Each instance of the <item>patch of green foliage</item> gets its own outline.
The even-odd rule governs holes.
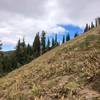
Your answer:
[[[33,84],[32,91],[34,97],[35,97],[38,96],[36,97],[40,96],[41,89],[39,85],[38,87],[36,84]]]
[[[64,86],[66,88],[70,90],[78,89],[80,86],[78,83],[74,82],[70,82]]]

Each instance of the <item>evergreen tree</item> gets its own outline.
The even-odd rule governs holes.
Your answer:
[[[21,49],[20,45],[21,45],[20,39],[19,39],[17,44],[15,53],[16,55],[17,62],[20,62],[21,59],[20,58]]]
[[[30,45],[29,43],[27,46],[27,61],[30,62],[33,58],[33,51],[31,46]]]
[[[92,21],[91,23],[91,28],[94,28],[95,27]]]
[[[23,40],[21,44],[22,47],[25,48],[26,48],[25,39],[23,37]]]
[[[89,25],[87,23],[84,30],[84,32],[87,32],[89,29]]]
[[[55,44],[57,44],[57,33],[55,36]]]
[[[75,32],[74,38],[78,36],[77,32],[76,34]]]
[[[55,42],[53,37],[52,39],[52,48],[56,47],[55,46]]]
[[[3,71],[4,73],[8,73],[8,72],[12,71],[11,65],[12,67],[11,62],[11,61],[9,57],[8,56],[4,56],[3,59],[3,63],[2,61],[3,67]]]
[[[2,44],[0,39],[0,51],[2,48]]]
[[[55,38],[54,43],[55,41],[54,45],[55,43],[55,47],[59,45],[57,39],[57,34],[56,33]]]
[[[48,37],[47,46],[47,50],[51,49],[50,48],[50,39]]]
[[[24,38],[23,39],[22,43],[21,41],[20,43],[20,39],[19,39],[17,44],[15,54],[16,52],[16,58],[18,62],[18,63],[22,65],[27,63],[27,50]]]
[[[3,62],[2,64],[3,60],[2,58],[3,58],[0,54],[0,78],[2,76],[3,72]]]
[[[65,43],[65,35],[63,35],[63,38],[62,43]]]
[[[66,36],[66,41],[69,41],[70,39],[70,37],[69,32]]]
[[[46,47],[46,34],[43,30],[42,32],[41,41],[41,48],[42,54],[45,53]]]
[[[90,27],[92,26],[88,25],[88,31],[92,28]]]
[[[33,45],[33,56],[36,57],[40,56],[40,40],[39,33],[37,33],[34,40]]]
[[[16,54],[18,54],[21,48],[20,47],[21,43],[19,38],[16,48]]]
[[[97,27],[97,19],[95,22],[95,27]]]
[[[27,46],[27,55],[33,56],[32,55],[33,53],[32,48],[29,43]]]
[[[27,62],[27,49],[26,44],[24,39],[23,37],[23,42],[21,44],[21,50],[22,58],[21,56],[22,61],[22,64],[26,64]]]
[[[13,55],[12,53],[9,58],[10,58],[10,61],[12,70],[16,69],[17,67],[18,69],[17,62],[18,64],[17,59],[14,51]]]

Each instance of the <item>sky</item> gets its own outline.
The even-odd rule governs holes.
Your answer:
[[[45,30],[48,36],[52,36],[52,33],[57,33],[60,38],[61,34],[64,34],[68,32],[73,36],[73,33],[77,32],[81,33],[84,28],[85,24],[95,20],[95,18],[100,16],[100,0],[0,0],[0,40],[2,40],[3,44],[3,50],[10,50],[14,49],[19,38],[22,39],[24,36],[26,41],[26,42],[32,44],[32,43],[37,32],[42,32],[40,31]]]

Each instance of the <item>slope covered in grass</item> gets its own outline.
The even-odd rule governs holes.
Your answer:
[[[10,73],[6,76],[0,79],[0,100],[34,100],[34,98],[37,100],[91,100],[99,100],[100,98],[100,27],[97,27],[84,34],[81,36],[79,36],[73,40],[70,41],[48,52],[30,63]]]

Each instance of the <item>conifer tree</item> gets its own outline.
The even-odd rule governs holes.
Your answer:
[[[45,53],[46,47],[46,35],[45,31],[42,31],[41,42],[41,48],[42,54]]]
[[[55,36],[55,44],[57,44],[57,33]]]
[[[55,42],[53,37],[52,39],[52,48],[56,47],[55,46]]]
[[[90,27],[92,26],[88,25],[88,31],[92,28]]]
[[[63,35],[63,38],[62,43],[65,43],[65,35]]]
[[[0,51],[2,48],[2,44],[0,39]]]
[[[75,32],[74,38],[78,36],[77,32],[76,34]]]
[[[33,53],[32,48],[29,43],[27,46],[27,55],[33,56],[32,55]]]
[[[27,63],[27,49],[26,44],[24,38],[23,39],[23,40],[21,44],[21,51],[22,55],[21,60],[22,58],[22,63],[25,64]]]
[[[21,44],[23,48],[26,48],[25,39],[23,37],[23,40]]]
[[[66,41],[69,41],[70,39],[70,37],[69,32],[66,36]]]
[[[37,33],[34,40],[33,45],[33,54],[34,58],[40,56],[40,40],[39,33]]]
[[[18,69],[17,62],[18,64],[17,59],[14,51],[13,55],[12,53],[9,58],[10,58],[10,61],[12,70],[16,69],[17,67]]]
[[[55,36],[55,41],[54,39],[55,45],[55,47],[59,45],[57,39],[57,33]]]
[[[16,56],[18,63],[22,65],[27,63],[27,50],[24,38],[23,37],[23,41],[21,43],[19,38],[16,48],[16,52],[15,50],[16,53]]]
[[[3,71],[4,73],[8,73],[8,72],[12,71],[11,65],[12,67],[10,59],[8,56],[4,56],[3,59],[3,63],[2,61],[3,65]]]
[[[20,46],[21,44],[20,39],[19,39],[17,44],[15,53],[16,55],[17,62],[20,62],[21,59],[20,58],[21,47]]]
[[[92,21],[91,23],[91,28],[94,28],[95,27]]]
[[[89,29],[89,25],[87,23],[84,30],[84,32],[87,32]]]
[[[51,49],[50,48],[50,39],[48,37],[47,46],[47,50]]]
[[[1,54],[0,56],[0,76],[2,76],[3,72],[3,62],[2,64],[3,60]]]

